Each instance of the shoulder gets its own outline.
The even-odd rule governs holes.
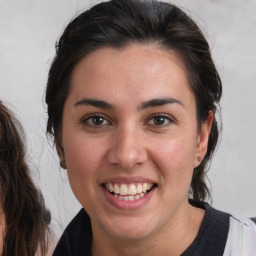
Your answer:
[[[201,225],[200,231],[199,234],[203,232],[203,231],[207,231],[208,235],[219,238],[223,240],[223,239],[227,238],[228,233],[229,229],[230,218],[231,216],[230,214],[216,209],[211,206],[207,203],[206,202],[194,201],[190,201],[190,202],[193,206],[201,208],[205,210],[205,216]],[[223,231],[221,233],[224,235],[221,235],[219,231]]]
[[[83,255],[90,255],[91,247],[92,235],[90,218],[84,209],[81,209],[78,213],[69,224],[62,235],[54,251],[53,256],[69,256],[74,255],[78,256]]]
[[[256,225],[251,219],[241,218],[230,217],[230,228],[229,232],[226,246],[224,256],[228,256],[233,255],[237,252],[241,252],[240,253],[239,255],[244,256],[251,256],[256,255]]]
[[[193,201],[190,202],[193,206],[198,207],[205,209],[205,216],[200,229],[197,237],[193,243],[188,250],[191,253],[187,254],[184,254],[184,256],[198,255],[211,256],[231,256],[236,255],[238,251],[240,256],[256,256],[256,225],[251,219],[247,218],[237,218],[229,214],[215,209],[208,204],[204,202],[197,202]]]
[[[250,219],[256,224],[256,217]]]
[[[222,256],[224,252],[229,230],[229,219],[231,215],[227,213],[217,210],[212,207],[207,203],[203,202],[190,200],[190,204],[196,207],[201,208],[205,210],[205,215],[202,223],[200,229],[196,238],[189,248],[181,256],[192,256],[196,255],[213,256]]]

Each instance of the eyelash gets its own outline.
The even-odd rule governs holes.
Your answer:
[[[170,116],[166,114],[162,114],[158,113],[159,114],[155,114],[148,119],[147,124],[150,126],[155,126],[159,128],[168,126],[169,125],[172,123],[174,123],[174,121]],[[160,119],[158,118],[164,119],[164,124],[159,124],[159,125],[154,122],[154,120],[155,122],[157,118]],[[148,123],[152,120],[154,123],[152,124]],[[166,122],[167,120],[167,124]]]
[[[89,116],[88,116],[81,121],[83,125],[84,125],[95,128],[101,128],[105,126],[111,125],[111,121],[110,123],[107,118],[100,114],[94,114]],[[162,114],[158,113],[160,114],[155,114],[149,118],[148,119],[145,124],[149,126],[154,126],[158,128],[165,127],[171,124],[172,123],[174,123],[174,121],[169,115],[165,114]],[[93,125],[93,119],[96,118],[100,118],[103,124],[100,124],[98,125],[94,123]],[[156,124],[155,122],[156,120],[161,118],[164,122],[163,124]],[[153,121],[154,123],[150,123],[150,121]]]
[[[83,119],[82,120],[82,124],[86,125],[90,127],[96,128],[100,128],[104,126],[112,124],[107,120],[107,118],[99,114],[94,114],[92,115],[91,115]],[[94,118],[100,118],[104,121],[102,122],[107,122],[107,124],[100,125],[94,124],[92,123]],[[91,123],[88,122],[92,121],[91,122]]]

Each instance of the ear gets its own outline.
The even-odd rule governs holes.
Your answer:
[[[211,129],[213,118],[213,112],[209,110],[209,114],[207,120],[203,123],[202,123],[200,131],[198,135],[197,142],[196,150],[194,168],[198,167],[202,161],[207,151],[209,137]]]
[[[62,147],[61,143],[57,142],[56,144],[56,148],[59,158],[60,162],[60,166],[64,169],[67,169],[65,157],[65,154],[63,146]]]

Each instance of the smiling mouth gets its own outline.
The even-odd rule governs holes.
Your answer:
[[[104,183],[103,185],[106,190],[110,192],[113,196],[120,200],[127,201],[132,201],[137,200],[143,197],[148,193],[155,187],[158,185],[151,183],[135,183],[131,184],[117,183]]]

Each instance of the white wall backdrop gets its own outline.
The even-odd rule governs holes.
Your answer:
[[[46,109],[43,102],[47,73],[54,54],[54,44],[66,25],[74,15],[100,1],[94,0],[0,0],[0,99],[8,102],[10,107],[17,113],[21,120],[27,135],[27,142],[29,159],[35,180],[41,187],[48,207],[52,213],[52,228],[58,237],[67,224],[80,208],[70,189],[65,171],[59,168],[59,161],[50,141],[47,141],[45,133],[46,123]],[[213,206],[239,216],[256,216],[256,72],[256,0],[176,0],[172,2],[186,9],[199,23],[205,32],[212,48],[214,58],[223,81],[223,94],[222,105],[223,127],[222,140],[209,173],[213,194]]]

